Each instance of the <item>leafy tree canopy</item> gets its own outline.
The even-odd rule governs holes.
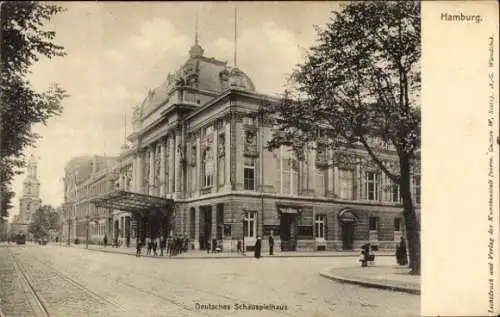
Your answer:
[[[298,65],[292,76],[292,89],[285,94],[282,102],[270,106],[268,110],[274,114],[276,126],[272,139],[267,146],[271,149],[284,145],[289,146],[297,153],[308,147],[331,148],[337,153],[363,149],[368,155],[370,163],[375,163],[390,180],[399,185],[410,253],[410,265],[414,274],[420,274],[420,244],[419,227],[411,192],[411,169],[416,166],[416,155],[420,145],[420,57],[421,53],[420,34],[420,3],[415,1],[367,1],[347,3],[339,12],[333,12],[330,20],[323,29],[317,28],[318,40],[307,54],[304,62]],[[390,167],[382,148],[391,149],[397,158],[397,168]],[[352,155],[357,161],[360,156]]]
[[[43,238],[47,238],[50,230],[59,230],[60,226],[59,219],[59,215],[54,208],[48,205],[45,205],[37,209],[32,218],[32,221],[29,226],[28,231],[37,239]]]
[[[61,102],[66,95],[64,90],[54,84],[46,91],[37,93],[28,79],[31,68],[41,57],[50,58],[66,55],[63,47],[53,43],[55,32],[46,30],[44,26],[53,16],[64,10],[59,6],[48,3],[32,1],[20,2],[9,1],[1,3],[0,20],[1,39],[0,44],[1,55],[0,62],[1,81],[0,87],[0,184],[2,191],[0,207],[2,216],[7,216],[13,194],[10,188],[12,179],[26,164],[23,150],[29,146],[34,146],[39,136],[32,132],[32,125],[39,123],[46,124],[50,117],[61,114],[62,110]]]

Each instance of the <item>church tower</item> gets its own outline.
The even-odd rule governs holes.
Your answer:
[[[41,200],[39,196],[40,184],[37,178],[37,163],[35,157],[32,155],[28,164],[27,169],[27,175],[23,183],[23,191],[19,206],[20,210],[19,215],[19,220],[21,223],[26,225],[30,223],[33,215],[37,209],[41,206]]]

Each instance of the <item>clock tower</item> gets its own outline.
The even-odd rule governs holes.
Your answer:
[[[23,191],[19,206],[20,210],[19,215],[19,221],[25,229],[21,231],[27,232],[27,228],[32,219],[32,217],[35,212],[41,205],[41,200],[39,196],[40,183],[37,178],[37,163],[35,158],[32,154],[27,167],[27,175],[23,183]]]

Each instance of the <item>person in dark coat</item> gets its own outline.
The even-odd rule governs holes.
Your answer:
[[[150,255],[151,253],[152,246],[152,242],[150,238],[148,238],[147,245],[147,255]]]
[[[396,253],[395,253],[398,266],[399,265],[401,265],[401,253],[400,246],[398,245],[396,245]]]
[[[106,248],[108,241],[107,235],[104,235],[103,242],[103,243]]]
[[[400,246],[399,244],[400,252],[401,261],[400,265],[407,265],[408,263],[408,257],[407,253],[406,244],[404,237],[401,237]]]
[[[212,239],[212,246],[211,244],[212,249],[212,253],[216,253],[217,249],[217,241],[214,237],[214,239]]]
[[[136,248],[136,256],[139,257],[141,256],[142,243],[139,241],[137,241]]]
[[[152,241],[152,245],[153,255],[156,256],[157,256],[157,249],[158,243],[157,245],[157,240],[155,237]]]
[[[261,256],[261,249],[262,245],[261,244],[261,239],[259,235],[255,244],[254,254],[255,258],[260,258]]]
[[[273,255],[274,247],[274,239],[272,235],[272,232],[271,235],[269,237],[269,254],[272,255]]]
[[[162,236],[160,239],[160,256],[164,256],[164,251],[166,247],[166,241],[164,237]]]
[[[238,240],[237,243],[237,253],[241,253],[242,251],[242,245],[241,240]]]

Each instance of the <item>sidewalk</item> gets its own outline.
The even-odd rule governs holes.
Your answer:
[[[173,256],[165,256],[161,257],[159,256],[145,255],[147,249],[143,248],[141,257],[146,257],[162,259],[224,259],[245,258],[245,257],[235,252],[207,253],[206,251],[192,250]],[[297,251],[293,252],[275,252],[272,257],[277,257],[288,258],[295,257],[299,258],[310,257],[340,257],[359,256],[359,252],[355,251],[322,251],[300,252]],[[118,247],[118,248],[107,246],[107,247],[95,245],[89,245],[87,250],[110,253],[114,253],[135,256],[136,252],[135,248]],[[378,251],[377,256],[394,256],[392,252],[383,253]],[[72,244],[70,247],[86,249],[85,244],[76,245]],[[253,257],[253,252],[248,251],[246,254],[247,257]],[[65,244],[52,244],[50,245],[57,246],[69,247]],[[263,257],[268,257],[268,253],[263,253]],[[158,255],[160,253],[158,249],[157,251]]]
[[[415,276],[408,273],[410,269],[408,267],[390,266],[372,266],[364,267],[359,266],[355,267],[349,267],[328,269],[320,273],[320,275],[326,278],[340,282],[361,285],[361,286],[405,292],[413,294],[420,294],[420,276]]]

